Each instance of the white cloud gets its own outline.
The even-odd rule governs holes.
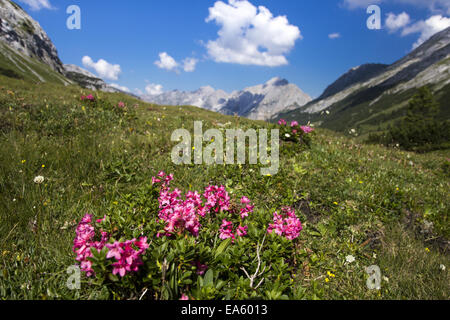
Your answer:
[[[94,63],[92,59],[88,56],[83,56],[82,61],[83,65],[88,68],[94,69],[99,76],[104,79],[113,80],[118,80],[119,76],[121,72],[121,67],[117,64],[113,65],[102,59],[101,59]]]
[[[332,33],[327,36],[331,39],[336,39],[341,37],[340,33]]]
[[[374,4],[387,3],[387,2],[399,4],[405,4],[421,8],[425,8],[430,10],[432,12],[438,12],[450,14],[450,0],[343,0],[341,4],[345,7],[349,9],[366,8],[370,5]]]
[[[285,56],[295,45],[295,41],[302,38],[299,27],[289,24],[288,19],[284,16],[273,17],[272,13],[264,6],[256,7],[247,0],[228,0],[228,4],[221,1],[215,2],[214,6],[209,9],[209,15],[206,19],[206,22],[215,21],[220,27],[217,39],[206,44],[209,56],[217,62],[234,63],[248,65],[275,66],[286,65],[288,62]]]
[[[121,86],[117,84],[113,83],[110,83],[112,84],[108,84],[112,87],[125,92],[131,92],[130,89],[124,86]]]
[[[143,95],[143,91],[137,88],[135,88],[134,91],[137,95],[142,96]]]
[[[444,17],[441,15],[435,15],[425,20],[421,20],[409,26],[405,27],[402,31],[402,36],[404,36],[415,33],[420,33],[419,39],[414,43],[413,48],[417,48],[419,46],[427,40],[434,34],[443,30],[450,27],[450,18]]]
[[[32,10],[37,11],[41,9],[53,9],[53,8],[49,0],[20,0],[20,2],[27,4],[31,9]]]
[[[410,16],[405,12],[402,13],[397,15],[393,13],[388,13],[387,16],[385,24],[387,29],[390,31],[388,32],[394,32],[406,26],[410,23]]]
[[[187,58],[183,60],[183,70],[186,72],[193,72],[195,69],[198,62],[198,60],[194,58]]]
[[[432,12],[438,12],[450,14],[450,1],[448,0],[394,0],[399,3],[412,5],[415,6],[429,9]]]
[[[178,67],[178,63],[176,62],[174,58],[173,58],[165,52],[163,52],[159,54],[159,58],[161,58],[157,61],[155,61],[155,66],[156,64],[159,68],[164,69],[171,71],[176,69]]]
[[[163,93],[163,86],[159,84],[148,84],[145,88],[146,93],[150,95],[158,95]]]

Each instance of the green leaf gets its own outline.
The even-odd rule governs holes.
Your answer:
[[[227,238],[229,239],[224,240],[218,247],[215,253],[215,259],[225,251],[228,247],[231,241],[231,238]]]
[[[108,276],[110,280],[114,282],[118,282],[119,280],[118,276],[114,274],[110,273]]]
[[[206,273],[204,279],[204,285],[205,287],[214,285],[213,284],[214,279],[214,271],[211,269],[209,269]]]

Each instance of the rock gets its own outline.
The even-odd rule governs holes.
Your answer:
[[[0,3],[0,40],[7,44],[8,46],[29,57],[34,58],[48,65],[54,70],[61,74],[64,72],[63,64],[59,58],[56,48],[45,32],[38,23],[34,20],[18,5],[9,0],[2,0]]]
[[[294,84],[290,84],[287,80],[276,77],[263,84],[243,89],[229,94],[222,90],[216,90],[209,86],[204,87],[192,92],[187,92],[175,90],[156,95],[144,95],[142,98],[146,101],[159,104],[174,105],[192,105],[209,110],[231,115],[235,114],[257,120],[266,120],[271,118],[275,114],[281,111],[303,105],[312,99]]]

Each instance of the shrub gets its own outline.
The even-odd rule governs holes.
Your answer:
[[[291,258],[299,248],[298,239],[302,226],[293,209],[284,207],[281,214],[274,212],[272,224],[269,212],[255,212],[255,207],[247,197],[243,196],[238,200],[231,198],[224,186],[207,186],[202,194],[196,191],[189,191],[182,196],[181,190],[170,186],[174,176],[162,172],[152,178],[152,182],[135,195],[127,196],[123,203],[113,202],[110,211],[100,219],[94,219],[94,215],[86,214],[77,227],[73,250],[82,270],[92,285],[106,287],[109,293],[120,299],[144,297],[148,299],[235,299],[284,297],[294,294],[287,284],[291,275],[295,273],[298,262]]]
[[[371,134],[368,139],[368,142],[380,142],[387,145],[396,145],[408,151],[425,152],[436,150],[450,148],[450,124],[446,121],[440,121],[435,117],[439,112],[439,106],[428,87],[424,87],[419,89],[410,101],[406,116],[401,120],[396,122],[394,126],[389,128],[385,134],[379,135]]]

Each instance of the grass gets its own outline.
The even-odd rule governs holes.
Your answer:
[[[281,152],[279,173],[271,177],[261,176],[257,165],[174,165],[170,160],[170,153],[174,143],[169,140],[173,130],[184,127],[192,132],[194,120],[203,120],[205,128],[218,128],[227,123],[233,128],[268,127],[267,123],[221,115],[193,107],[175,107],[151,105],[122,94],[93,93],[100,102],[95,106],[80,101],[79,96],[90,92],[75,86],[64,87],[53,83],[38,84],[0,76],[0,257],[0,299],[92,299],[115,298],[106,291],[83,281],[81,290],[70,291],[66,286],[68,275],[65,270],[76,262],[71,249],[76,224],[86,212],[102,215],[112,204],[124,202],[128,195],[138,192],[159,170],[174,173],[177,187],[184,191],[201,189],[209,183],[226,185],[232,195],[247,195],[256,205],[257,211],[270,215],[277,208],[287,204],[295,207],[304,227],[300,237],[302,251],[294,258],[300,262],[297,271],[290,281],[296,289],[295,299],[448,299],[450,291],[448,244],[449,234],[449,150],[420,155],[374,145],[366,145],[324,129],[317,129],[310,149],[295,153]],[[383,278],[380,290],[369,290],[366,285],[367,275],[365,266],[379,265]],[[45,183],[38,185],[32,182],[36,175],[45,176]],[[123,112],[115,107],[119,101],[124,101],[128,108]],[[347,255],[355,256],[355,262],[346,263]],[[442,263],[448,270],[440,270]]]
[[[35,59],[20,54],[3,43],[0,43],[0,74],[6,76],[14,75],[13,78],[18,78],[38,84],[44,82],[60,84],[66,84],[70,82],[62,75],[52,69],[47,65]]]
[[[360,136],[366,137],[371,133],[385,131],[388,126],[406,115],[408,102],[416,92],[416,89],[409,89],[402,92],[392,93],[386,92],[382,95],[372,105],[372,101],[376,99],[381,92],[379,88],[361,88],[342,100],[335,103],[328,108],[329,114],[324,111],[312,114],[302,112],[305,107],[297,110],[293,110],[279,115],[278,118],[283,118],[291,120],[305,119],[320,126],[321,127],[343,133],[348,135],[349,129],[356,129]],[[440,111],[436,118],[448,121],[450,109],[448,104],[450,89],[450,85],[448,84],[441,88],[437,85],[431,86],[434,95],[440,106]],[[367,97],[367,93],[372,95],[370,99]]]

